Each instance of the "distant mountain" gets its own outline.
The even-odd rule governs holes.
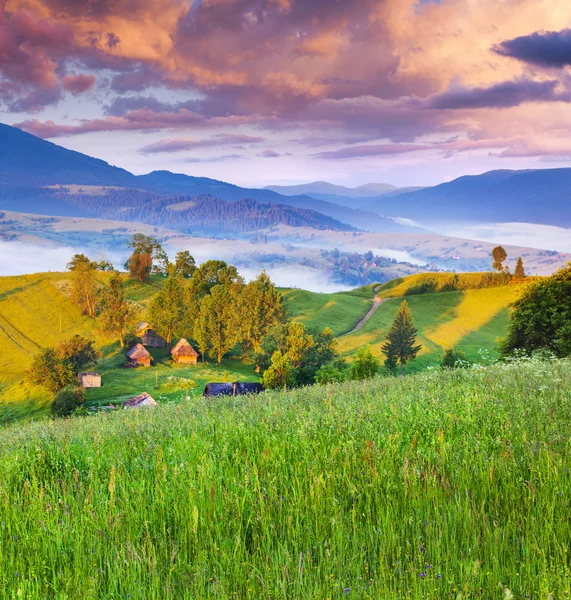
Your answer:
[[[141,176],[135,176],[127,171],[110,165],[104,161],[68,150],[10,126],[0,124],[0,209],[56,216],[85,216],[78,207],[63,203],[44,186],[65,185],[119,187],[147,191],[164,197],[209,195],[226,201],[249,199],[265,204],[279,204],[321,213],[325,216],[355,228],[378,232],[406,232],[412,229],[373,212],[362,212],[302,195],[286,197],[269,190],[247,189],[217,180],[171,173],[167,171],[157,171]]]
[[[265,188],[286,196],[299,195],[309,195],[313,196],[314,194],[330,196],[339,196],[347,198],[362,198],[366,197],[377,196],[397,189],[395,186],[383,183],[372,183],[359,186],[355,188],[351,188],[322,181],[318,181],[312,183],[288,186],[268,186]]]
[[[187,232],[213,233],[218,234],[226,232],[238,233],[266,229],[282,224],[294,227],[306,227],[320,230],[343,231],[352,231],[354,228],[314,211],[280,204],[263,204],[251,199],[243,199],[230,202],[206,195],[169,197],[165,197],[149,192],[132,189],[106,189],[97,194],[73,193],[64,188],[51,191],[57,201],[74,207],[85,216],[165,226]]]
[[[410,193],[402,194],[396,199],[384,195],[377,198],[369,208],[383,215],[409,218],[429,226],[440,223],[476,223],[523,222],[571,228],[571,168],[516,171],[502,170],[488,172],[477,176],[465,176],[448,183]]]

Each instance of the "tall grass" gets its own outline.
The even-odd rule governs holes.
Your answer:
[[[201,401],[144,411],[127,411],[56,422],[41,422],[3,429],[0,441],[0,598],[115,599],[290,598],[506,598],[564,598],[570,595],[571,485],[571,362],[529,362],[460,371],[430,372],[402,379],[383,379],[246,398]]]

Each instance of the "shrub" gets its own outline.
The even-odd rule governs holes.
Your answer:
[[[369,379],[375,376],[379,370],[380,366],[380,360],[371,352],[370,345],[359,349],[356,355],[353,363],[351,367],[351,379],[356,380],[360,380]]]
[[[51,408],[53,414],[58,417],[64,417],[69,416],[84,405],[85,399],[85,393],[84,389],[78,386],[74,386],[70,385],[59,390],[55,396]]]
[[[444,354],[440,365],[442,369],[449,368],[460,368],[468,366],[472,364],[466,357],[462,351],[451,349],[447,349]]]

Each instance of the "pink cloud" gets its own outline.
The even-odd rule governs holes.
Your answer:
[[[64,89],[72,93],[72,95],[78,95],[87,92],[93,88],[97,80],[95,76],[80,74],[78,75],[70,75],[66,76],[61,79],[61,84]]]
[[[245,144],[255,144],[265,141],[265,138],[240,134],[216,134],[207,139],[197,140],[186,138],[170,139],[162,140],[156,143],[144,147],[140,150],[144,154],[150,154],[166,152],[176,152],[193,150],[197,148],[217,147],[221,146]]]

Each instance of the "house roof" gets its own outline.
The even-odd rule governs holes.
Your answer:
[[[123,401],[123,406],[132,408],[140,405],[146,402],[149,405],[153,406],[157,406],[157,402],[153,399],[151,395],[145,392],[124,402]]]
[[[150,358],[150,354],[145,348],[142,344],[136,344],[128,353],[127,351],[127,356],[131,359],[135,359]]]
[[[95,376],[100,377],[100,374],[95,372],[81,372],[77,374],[79,377],[90,376]]]
[[[137,327],[137,331],[139,332],[146,329],[150,328],[150,327],[149,323],[145,322],[140,322],[138,326]]]
[[[198,353],[196,351],[186,339],[182,338],[174,347],[171,351],[172,356],[183,356],[198,357]]]
[[[238,395],[243,395],[263,392],[263,386],[259,383],[251,383],[237,382],[235,383],[208,383],[205,388],[204,392],[204,396],[234,395],[234,386],[236,387],[235,394]]]

